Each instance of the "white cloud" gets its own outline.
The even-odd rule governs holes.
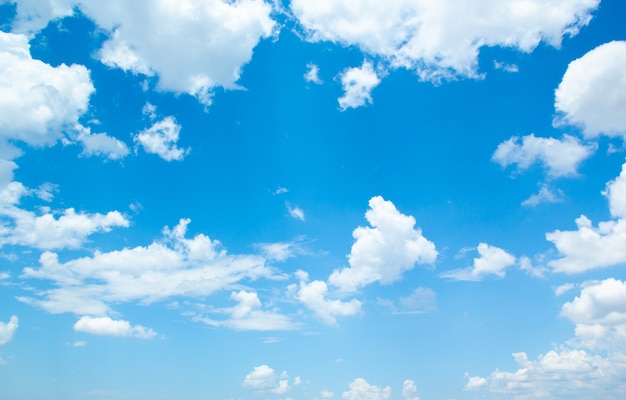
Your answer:
[[[389,400],[391,397],[391,388],[388,386],[384,388],[381,388],[374,385],[370,385],[364,378],[357,378],[349,384],[349,391],[342,393],[342,397],[347,400]]]
[[[442,277],[453,280],[470,281],[479,281],[491,276],[498,278],[504,278],[506,268],[513,266],[516,262],[516,258],[502,249],[485,243],[480,243],[477,248],[480,257],[474,258],[472,267],[447,271],[441,274]]]
[[[280,242],[276,243],[260,243],[255,246],[260,249],[262,253],[266,258],[267,260],[281,262],[296,256],[296,254],[302,252],[302,250],[299,245],[295,242]]]
[[[77,140],[81,142],[83,147],[82,154],[86,156],[104,156],[111,160],[115,160],[123,158],[129,154],[129,150],[127,145],[119,140],[104,133],[91,133],[90,129],[78,126],[79,133],[77,136]]]
[[[624,79],[624,70],[626,70],[626,41],[613,41],[599,46],[587,53],[582,57],[570,63],[555,93],[555,108],[561,115],[556,122],[580,126],[587,137],[593,137],[603,134],[610,136],[620,136],[626,140],[626,113],[622,110],[626,109],[626,79]]]
[[[149,339],[156,336],[156,332],[149,328],[144,327],[140,325],[131,326],[130,322],[123,320],[114,320],[108,317],[98,317],[82,316],[74,325],[74,331],[98,335],[125,337],[131,337],[143,339]]]
[[[406,380],[403,382],[402,395],[405,400],[419,400],[419,397],[417,395],[417,387],[414,381],[410,380]]]
[[[0,322],[0,345],[3,345],[11,341],[18,327],[18,317],[12,315],[8,323]]]
[[[292,218],[298,219],[302,221],[305,221],[305,214],[303,210],[297,206],[292,206],[291,204],[287,203],[286,202],[286,206],[288,210],[289,214]]]
[[[46,27],[51,20],[72,15],[76,0],[12,0],[17,6],[17,14],[13,24],[13,31],[26,34],[33,34]]]
[[[519,72],[519,67],[515,64],[510,64],[494,60],[494,68],[500,70],[502,70],[506,72],[514,73]]]
[[[405,215],[399,212],[392,202],[384,200],[380,195],[370,199],[369,204],[370,209],[366,212],[365,217],[372,227],[358,227],[352,232],[355,240],[348,258],[350,267],[333,271],[328,280],[330,284],[346,292],[352,292],[363,286],[376,282],[387,284],[401,279],[404,272],[410,270],[417,264],[431,264],[435,262],[438,254],[433,243],[425,238],[419,228],[415,229],[415,217]]]
[[[299,276],[301,279],[297,293],[297,299],[310,309],[319,319],[328,324],[336,324],[336,316],[348,316],[358,314],[361,310],[361,302],[355,298],[348,301],[344,301],[340,299],[327,299],[328,293],[328,289],[327,284],[323,281],[317,280],[307,283],[308,275],[302,271],[299,271]]]
[[[156,154],[163,159],[167,161],[180,161],[189,153],[190,149],[181,149],[176,146],[179,138],[181,127],[171,115],[161,120],[134,136],[134,141],[143,147],[144,151],[151,154]]]
[[[481,388],[487,385],[487,380],[484,378],[477,376],[470,376],[470,375],[466,373],[465,376],[468,381],[464,388],[467,390],[474,390],[480,388]]]
[[[320,393],[320,396],[325,399],[328,398],[332,398],[334,395],[334,393],[330,391],[326,390],[322,390]]]
[[[277,380],[277,375],[273,369],[267,365],[261,365],[256,367],[244,377],[243,387],[247,389],[253,390],[260,394],[266,393],[281,394],[285,394],[289,388],[288,380],[284,379]],[[286,372],[282,372],[281,377],[286,377]]]
[[[591,20],[591,12],[599,5],[599,0],[569,0],[556,2],[537,0],[522,1],[516,0],[492,0],[459,2],[455,0],[393,0],[389,1],[367,0],[356,2],[349,0],[292,0],[290,6],[311,41],[331,41],[347,46],[356,46],[367,53],[385,59],[394,67],[403,67],[417,71],[421,79],[439,82],[442,78],[467,77],[478,77],[478,54],[481,46],[503,46],[530,52],[542,41],[558,47],[564,35],[573,36]]]
[[[373,102],[371,95],[372,90],[380,83],[380,79],[373,68],[372,63],[364,61],[361,67],[348,68],[340,74],[341,83],[344,91],[344,95],[338,99],[340,110],[344,111],[350,108],[357,108]]]
[[[202,322],[212,326],[220,326],[242,331],[252,330],[255,331],[270,331],[291,330],[295,329],[299,326],[294,323],[287,317],[278,313],[276,310],[268,311],[262,310],[262,304],[256,292],[249,292],[242,290],[240,292],[231,292],[231,299],[237,301],[237,305],[231,308],[223,310],[214,310],[217,312],[228,314],[229,318],[224,320],[219,320],[201,316],[194,316],[193,320]]]
[[[27,36],[0,32],[0,141],[5,142],[11,140],[18,140],[34,146],[52,145],[62,137],[64,131],[73,129],[81,115],[87,110],[90,96],[94,91],[88,70],[80,65],[68,66],[64,64],[54,67],[31,57]],[[10,155],[5,154],[0,156],[5,157]]]
[[[617,218],[626,219],[626,163],[622,165],[622,169],[620,175],[615,179],[607,183],[605,192],[602,193],[608,198],[611,215]]]
[[[225,250],[220,249],[220,243],[202,234],[198,234],[191,239],[185,238],[189,219],[182,219],[174,229],[164,228],[163,238],[148,245],[107,252],[96,251],[94,255],[75,259],[60,264],[57,253],[45,252],[40,256],[39,267],[28,267],[23,270],[23,278],[52,280],[52,288],[37,292],[38,298],[21,296],[20,300],[54,313],[71,312],[80,315],[102,315],[111,312],[110,305],[138,301],[146,304],[176,296],[197,297],[206,296],[217,291],[231,288],[244,279],[274,278],[273,270],[267,266],[265,258],[255,255],[228,255]]]
[[[87,237],[97,232],[108,232],[115,227],[129,227],[129,222],[119,211],[111,211],[106,214],[94,213],[96,214],[78,213],[72,208],[67,209],[58,217],[51,213],[47,212],[37,215],[33,212],[28,211],[12,206],[7,207],[0,207],[0,215],[10,219],[13,223],[0,225],[0,244],[7,244],[27,246],[42,249],[78,248],[86,241]]]
[[[532,195],[521,203],[524,206],[528,206],[533,207],[545,203],[553,203],[562,202],[564,199],[562,191],[558,189],[554,190],[544,183],[541,187],[538,193]]]
[[[308,64],[307,65],[307,71],[304,76],[305,81],[307,82],[311,82],[319,85],[323,83],[323,82],[319,76],[319,68],[316,64],[310,63]]]
[[[562,139],[534,137],[534,133],[521,138],[513,137],[499,144],[491,159],[504,167],[515,164],[519,170],[525,170],[537,163],[542,163],[547,170],[548,175],[552,178],[577,175],[577,170],[580,164],[596,150],[597,144],[583,144],[575,137],[565,134]]]
[[[554,288],[554,292],[556,296],[560,296],[564,294],[573,289],[576,285],[575,285],[571,283],[567,283]]]
[[[409,296],[400,298],[399,303],[403,308],[401,312],[404,313],[425,313],[437,310],[437,305],[436,294],[432,289],[421,287],[419,287],[412,292]]]

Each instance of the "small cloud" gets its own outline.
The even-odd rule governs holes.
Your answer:
[[[108,317],[98,317],[82,316],[74,325],[74,331],[81,332],[97,335],[102,335],[124,337],[131,337],[143,339],[149,339],[156,336],[156,332],[149,328],[144,327],[140,325],[131,326],[130,322],[123,320],[114,320]]]
[[[465,386],[465,390],[473,390],[481,388],[487,385],[487,380],[484,378],[477,376],[472,377],[467,373],[466,372],[465,377],[468,381],[466,385]]]
[[[19,325],[19,321],[17,316],[11,316],[9,322],[7,323],[0,322],[0,345],[3,345],[11,341]]]
[[[190,148],[182,149],[177,147],[177,143],[179,139],[181,127],[172,116],[169,116],[155,123],[150,127],[135,135],[133,139],[137,145],[141,145],[146,153],[157,155],[166,161],[180,161],[184,159],[186,155],[190,152]]]
[[[343,71],[339,77],[344,91],[344,95],[338,99],[340,110],[345,111],[349,108],[357,108],[369,104],[373,102],[371,95],[372,90],[380,83],[380,79],[373,67],[372,62],[364,61],[361,67],[349,68]]]
[[[314,83],[319,85],[323,83],[323,82],[319,76],[319,68],[316,64],[310,63],[308,64],[307,65],[307,71],[304,76],[305,81],[308,82]]]
[[[296,219],[298,219],[302,221],[305,221],[305,214],[303,210],[299,207],[297,206],[293,206],[289,203],[285,203],[288,210],[290,216]]]
[[[498,70],[502,70],[506,72],[515,73],[519,72],[519,67],[515,64],[510,64],[494,60],[494,68]]]
[[[465,268],[448,271],[441,274],[441,277],[452,280],[463,281],[480,281],[489,276],[493,276],[502,279],[505,275],[505,269],[516,264],[516,258],[502,249],[485,243],[480,243],[477,248],[480,257],[475,258],[472,266]]]
[[[77,341],[71,344],[73,345],[71,346],[76,347],[83,347],[87,345],[87,342],[83,341]]]
[[[531,196],[527,199],[522,202],[522,206],[533,207],[543,203],[553,203],[562,202],[564,198],[563,192],[559,189],[553,190],[544,184],[538,193]]]
[[[288,192],[288,189],[283,187],[278,187],[273,193],[274,195],[278,195],[283,194]]]
[[[556,296],[560,296],[571,290],[576,287],[576,285],[571,283],[567,283],[559,286],[553,289]]]

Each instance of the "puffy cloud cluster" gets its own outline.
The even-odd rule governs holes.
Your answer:
[[[434,264],[438,254],[434,243],[423,237],[421,229],[415,227],[415,218],[400,213],[392,202],[385,200],[380,196],[375,196],[369,200],[369,210],[364,214],[371,227],[358,227],[353,231],[354,243],[348,257],[349,267],[333,271],[328,280],[330,284],[345,292],[353,292],[366,285],[376,282],[388,284],[401,279],[403,273],[412,269],[417,264]]]
[[[502,249],[485,243],[480,243],[477,248],[480,257],[474,259],[472,267],[447,271],[441,274],[443,278],[462,281],[479,281],[491,276],[498,278],[504,278],[506,268],[514,266],[517,260],[514,256]]]
[[[354,299],[345,301],[340,298],[329,299],[328,287],[325,281],[317,280],[307,283],[308,275],[300,270],[299,275],[301,279],[297,293],[297,299],[313,312],[319,319],[328,324],[336,324],[336,316],[347,316],[354,315],[360,312],[362,304],[360,300]]]
[[[547,241],[552,242],[562,257],[548,263],[555,272],[578,273],[593,269],[607,267],[626,263],[626,206],[626,162],[622,167],[621,174],[616,179],[609,182],[604,193],[608,199],[610,211],[614,219],[608,221],[600,222],[596,228],[586,216],[582,215],[576,219],[577,230],[571,231],[564,231],[558,230],[546,234]]]
[[[394,0],[382,2],[370,0],[356,2],[348,0],[292,0],[290,6],[310,41],[331,41],[347,46],[357,46],[366,53],[380,57],[388,61],[392,67],[405,67],[416,71],[421,79],[435,81],[457,77],[478,77],[477,59],[480,48],[484,46],[496,46],[511,47],[527,52],[531,51],[542,41],[558,47],[564,35],[574,35],[590,21],[592,11],[599,5],[599,0],[542,1],[502,0],[475,1],[435,0],[416,1],[408,0]]]
[[[261,394],[264,393],[270,393],[282,395],[286,393],[289,388],[289,382],[286,378],[288,373],[284,372],[278,376],[273,369],[267,365],[261,365],[256,367],[244,377],[243,388],[249,389]]]
[[[372,103],[371,91],[380,83],[380,79],[370,62],[365,61],[361,67],[349,68],[342,72],[339,77],[344,91],[344,95],[338,99],[340,110],[344,111],[350,108],[357,108]]]
[[[615,137],[620,136],[626,140],[626,115],[623,110],[626,109],[626,63],[626,41],[612,41],[596,48],[570,63],[555,93],[555,108],[561,114],[556,122],[580,126],[586,137],[595,137],[602,134]]]
[[[165,228],[163,239],[146,246],[140,246],[107,252],[96,251],[94,255],[60,262],[57,254],[46,251],[40,257],[39,266],[24,268],[23,278],[50,280],[53,288],[38,292],[38,298],[21,296],[20,300],[40,307],[52,313],[70,312],[81,315],[103,316],[111,312],[110,304],[136,301],[144,303],[150,303],[174,296],[203,296],[228,288],[245,279],[269,278],[274,274],[263,257],[255,255],[229,255],[221,249],[219,243],[202,234],[197,235],[190,239],[185,237],[189,220],[184,218],[173,229]]]
[[[553,178],[576,175],[579,165],[595,151],[597,146],[593,144],[583,144],[575,137],[565,134],[562,139],[536,137],[533,133],[522,138],[514,137],[498,145],[491,159],[504,167],[516,164],[519,170],[524,170],[536,163],[542,163],[547,170],[548,176]]]
[[[391,397],[391,388],[388,386],[384,388],[369,384],[364,378],[357,378],[349,384],[349,391],[343,392],[342,395],[343,399],[350,400],[389,400]]]
[[[45,27],[49,21],[71,15],[75,6],[111,35],[96,56],[106,65],[139,74],[158,75],[158,89],[196,96],[203,104],[210,105],[212,90],[216,87],[235,88],[243,66],[251,59],[254,47],[263,39],[273,34],[275,23],[271,18],[272,7],[262,0],[241,0],[236,2],[221,0],[207,0],[203,1],[185,0],[174,2],[164,0],[129,2],[122,0],[103,1],[95,0],[17,0],[17,18],[14,24],[14,31],[33,33]]]
[[[177,143],[179,139],[181,127],[172,116],[168,116],[161,120],[156,122],[151,126],[143,130],[133,137],[134,141],[143,148],[146,153],[155,154],[166,161],[181,161],[189,153],[190,149],[182,149],[177,147]]]

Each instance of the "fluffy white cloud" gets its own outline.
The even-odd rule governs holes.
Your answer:
[[[480,257],[474,258],[472,266],[467,268],[452,270],[441,274],[442,277],[453,280],[470,281],[480,281],[487,277],[492,276],[502,279],[505,275],[505,269],[516,264],[516,258],[502,249],[485,243],[480,243],[477,248]]]
[[[249,373],[245,376],[243,384],[244,388],[256,391],[258,393],[264,393],[285,394],[289,388],[288,380],[284,379],[277,380],[277,375],[273,369],[267,365],[261,365],[256,367]],[[286,372],[284,372],[279,376],[286,377]]]
[[[208,295],[216,291],[231,288],[241,280],[274,277],[272,269],[267,266],[265,258],[255,255],[228,255],[225,250],[220,249],[220,243],[202,234],[198,234],[191,239],[185,238],[189,219],[182,219],[174,229],[164,228],[164,238],[149,245],[102,253],[97,250],[93,256],[73,259],[61,264],[56,253],[45,252],[40,256],[39,267],[28,267],[23,270],[23,278],[52,280],[53,288],[38,292],[39,298],[23,297],[18,298],[53,313],[70,312],[81,315],[101,315],[111,312],[110,304],[138,301],[148,303],[163,300],[173,296],[199,297]]]
[[[319,318],[324,322],[331,325],[336,323],[336,316],[348,316],[358,314],[361,310],[361,302],[355,298],[348,301],[344,301],[340,299],[328,299],[328,289],[327,284],[323,281],[317,280],[307,283],[308,275],[300,270],[298,274],[301,279],[298,290],[296,295],[297,299],[303,303],[307,307]]]
[[[256,292],[248,292],[243,290],[231,293],[231,299],[237,301],[237,305],[231,308],[222,310],[214,310],[216,312],[228,314],[229,318],[224,320],[220,320],[202,316],[194,316],[193,320],[202,322],[212,326],[220,326],[238,330],[270,331],[289,330],[296,329],[298,325],[294,323],[287,317],[278,313],[276,310],[268,311],[262,310],[262,304]]]
[[[108,317],[98,317],[82,316],[74,325],[74,330],[78,332],[83,332],[98,335],[102,335],[124,337],[131,337],[145,339],[156,337],[156,332],[149,328],[144,327],[140,325],[131,326],[130,322],[123,320],[114,320]]]
[[[542,40],[558,47],[564,35],[574,35],[591,20],[591,12],[599,5],[599,0],[577,0],[555,1],[531,0],[488,0],[459,2],[455,0],[393,0],[382,2],[375,0],[365,0],[357,2],[349,0],[292,0],[290,6],[311,41],[331,41],[348,46],[355,45],[370,54],[382,57],[395,67],[405,67],[416,71],[423,80],[439,81],[443,78],[453,78],[458,76],[477,77],[478,54],[481,46],[498,46],[511,47],[527,52],[532,51]]]
[[[349,391],[342,393],[342,397],[347,400],[389,400],[391,397],[391,388],[388,386],[384,388],[369,384],[364,378],[357,378],[349,384]]]
[[[577,398],[584,399],[603,398],[616,400],[622,398],[626,393],[626,356],[620,353],[613,353],[606,357],[595,355],[579,349],[563,348],[555,349],[538,356],[537,360],[529,360],[526,353],[514,353],[513,357],[520,368],[513,372],[495,370],[488,378],[474,377],[470,378],[469,386],[473,378],[475,383],[482,383],[474,388],[486,386],[490,391],[503,398],[518,399],[568,399]]]
[[[115,160],[123,158],[130,153],[126,144],[115,138],[104,133],[91,133],[90,129],[78,126],[79,133],[76,138],[83,146],[82,154],[86,156],[103,156],[111,160]]]
[[[0,322],[0,345],[3,345],[11,341],[18,327],[18,317],[12,315],[8,323]]]
[[[593,349],[616,350],[626,350],[626,282],[610,278],[605,280],[588,282],[584,284],[580,294],[573,301],[565,303],[560,314],[576,324],[576,336],[578,340],[573,341],[580,346]]]
[[[25,34],[33,34],[46,27],[51,20],[72,15],[76,0],[2,0],[1,2],[15,3],[17,6],[17,14],[13,24],[13,31]]]
[[[28,211],[15,207],[0,207],[0,216],[10,220],[10,224],[0,224],[0,244],[9,244],[26,246],[43,249],[79,248],[91,234],[98,232],[107,232],[116,227],[129,227],[129,222],[119,211],[111,211],[106,214],[94,213],[96,214],[78,213],[72,208],[67,209],[58,217],[48,212],[37,215],[33,212]]]
[[[349,68],[343,71],[340,75],[341,83],[344,91],[344,95],[338,99],[340,110],[344,111],[350,108],[357,108],[372,103],[371,91],[380,83],[380,79],[370,62],[364,61],[361,67]]]
[[[134,140],[137,144],[141,145],[146,153],[155,154],[167,161],[180,161],[189,153],[190,149],[181,149],[176,146],[179,139],[181,127],[173,117],[169,116],[156,122],[150,127],[142,131],[134,136]]]
[[[11,140],[19,140],[35,146],[51,145],[63,136],[64,131],[73,130],[79,118],[87,109],[90,96],[94,91],[87,68],[79,65],[68,66],[64,64],[55,67],[31,58],[28,38],[24,35],[0,32],[0,140],[4,142]]]
[[[593,144],[583,144],[575,137],[565,134],[562,139],[534,137],[534,133],[521,138],[513,137],[499,144],[491,159],[504,167],[515,164],[519,170],[527,169],[536,163],[542,163],[545,167],[549,176],[553,178],[576,175],[579,164],[593,154],[597,146]]]
[[[350,267],[333,271],[328,280],[330,284],[345,292],[352,292],[363,286],[375,282],[386,284],[399,280],[404,272],[410,270],[417,264],[431,264],[435,262],[438,254],[433,243],[425,238],[422,234],[421,229],[415,229],[415,217],[405,215],[399,212],[392,202],[384,200],[380,195],[370,199],[369,204],[370,209],[366,212],[365,217],[372,227],[358,227],[352,232],[355,240],[348,258]]]
[[[322,79],[319,76],[319,68],[316,64],[310,63],[308,64],[307,65],[307,71],[304,76],[305,81],[307,82],[311,82],[319,85],[323,83]]]
[[[414,381],[410,380],[406,380],[403,382],[402,395],[405,400],[419,400],[419,397],[417,395],[417,387]]]
[[[573,231],[562,231],[558,230],[546,234],[547,240],[553,243],[562,257],[548,263],[556,272],[579,273],[592,269],[606,267],[621,264],[626,262],[626,206],[626,163],[624,163],[620,176],[608,183],[604,195],[608,198],[610,211],[615,220],[600,222],[596,228],[586,216],[582,215],[576,220],[577,230]]]
[[[580,126],[586,136],[593,137],[602,134],[610,136],[620,136],[626,139],[626,113],[622,110],[626,109],[626,41],[613,41],[602,45],[590,51],[580,58],[571,62],[555,92],[555,109],[562,114],[556,122]]]
[[[472,390],[477,389],[483,387],[488,384],[487,383],[487,379],[477,376],[470,376],[470,375],[466,373],[465,376],[468,381],[464,388],[467,390]]]

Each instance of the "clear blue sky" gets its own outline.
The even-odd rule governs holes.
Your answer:
[[[626,53],[625,3],[618,0],[503,1],[253,0],[143,0],[0,0],[0,397],[4,399],[323,399],[373,400],[486,399],[622,399],[626,397]]]

